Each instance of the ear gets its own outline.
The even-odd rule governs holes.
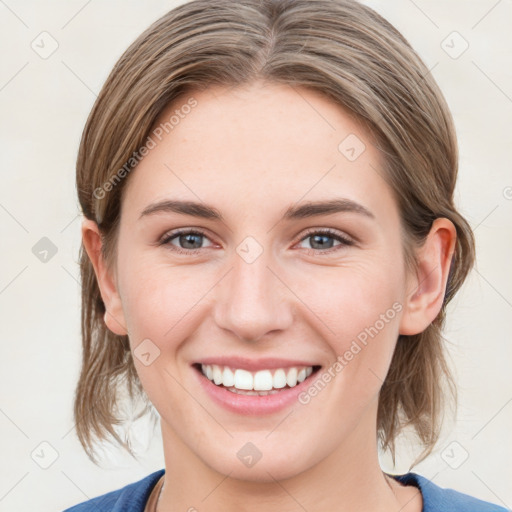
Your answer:
[[[399,334],[412,335],[422,332],[434,321],[442,307],[444,299],[450,267],[455,247],[456,237],[456,229],[452,222],[445,218],[439,218],[434,221],[426,240],[422,247],[416,253],[418,264],[417,273],[413,276],[409,276],[407,295],[405,301],[403,314],[401,320]]]
[[[102,240],[97,223],[89,219],[85,219],[82,224],[82,239],[84,247],[92,263],[102,298],[106,308],[105,319],[105,323],[111,332],[118,335],[127,335],[126,325],[120,297],[115,280],[109,271],[101,250],[102,246]]]

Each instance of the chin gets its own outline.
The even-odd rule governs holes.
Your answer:
[[[248,441],[243,443],[233,443],[237,446],[233,451],[229,448],[219,454],[211,454],[210,460],[203,459],[204,463],[220,474],[227,475],[232,479],[249,482],[271,483],[292,478],[313,467],[317,461],[313,461],[309,459],[303,449],[292,447],[288,450],[281,444],[273,446],[266,442],[267,448],[257,449],[256,444]],[[260,446],[265,443],[259,443]]]

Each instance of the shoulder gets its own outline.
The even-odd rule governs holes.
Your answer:
[[[509,512],[506,508],[487,502],[478,499],[451,489],[441,488],[426,478],[414,473],[409,473],[399,476],[393,477],[405,485],[413,485],[419,488],[422,494],[424,506],[423,507],[423,512]]]
[[[64,512],[121,512],[143,512],[151,491],[156,484],[160,477],[164,474],[165,470],[161,469],[136,482],[114,491],[107,493],[66,509]]]

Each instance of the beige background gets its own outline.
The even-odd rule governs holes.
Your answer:
[[[60,511],[71,505],[135,481],[164,466],[158,429],[138,463],[116,450],[109,450],[102,468],[92,465],[81,449],[73,429],[72,400],[80,358],[78,257],[80,217],[74,191],[74,166],[81,130],[98,91],[121,53],[143,29],[178,3],[153,0],[144,2],[112,0],[34,1],[0,0],[0,32],[2,36],[0,79],[1,134],[2,138],[0,204],[2,255],[0,278],[1,345],[0,370],[0,510]],[[511,165],[512,73],[511,0],[366,1],[391,21],[416,47],[444,92],[454,115],[459,137],[461,166],[457,202],[475,230],[478,247],[478,265],[452,307],[447,333],[459,385],[460,401],[457,423],[448,425],[435,453],[414,470],[441,484],[512,508],[512,371],[512,272],[512,176]],[[49,245],[46,236],[58,252],[43,263],[34,255]],[[411,459],[405,451],[399,461],[398,472],[406,472]],[[39,56],[53,46],[59,44],[53,54]],[[148,435],[143,423],[134,428]]]

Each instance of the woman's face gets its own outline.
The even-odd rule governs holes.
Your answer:
[[[342,109],[314,92],[282,85],[260,83],[237,89],[213,88],[181,98],[163,112],[153,131],[146,155],[129,177],[123,198],[114,280],[122,309],[109,312],[129,333],[136,369],[145,390],[161,417],[165,449],[179,457],[238,479],[264,480],[287,478],[342,455],[353,462],[361,461],[376,445],[376,417],[379,391],[384,380],[401,327],[403,302],[410,291],[404,264],[399,212],[391,190],[383,178],[381,156],[364,130]],[[253,394],[238,394],[235,388],[253,389]],[[217,385],[201,372],[201,367],[215,379]],[[298,387],[293,384],[309,373],[314,370]]]

